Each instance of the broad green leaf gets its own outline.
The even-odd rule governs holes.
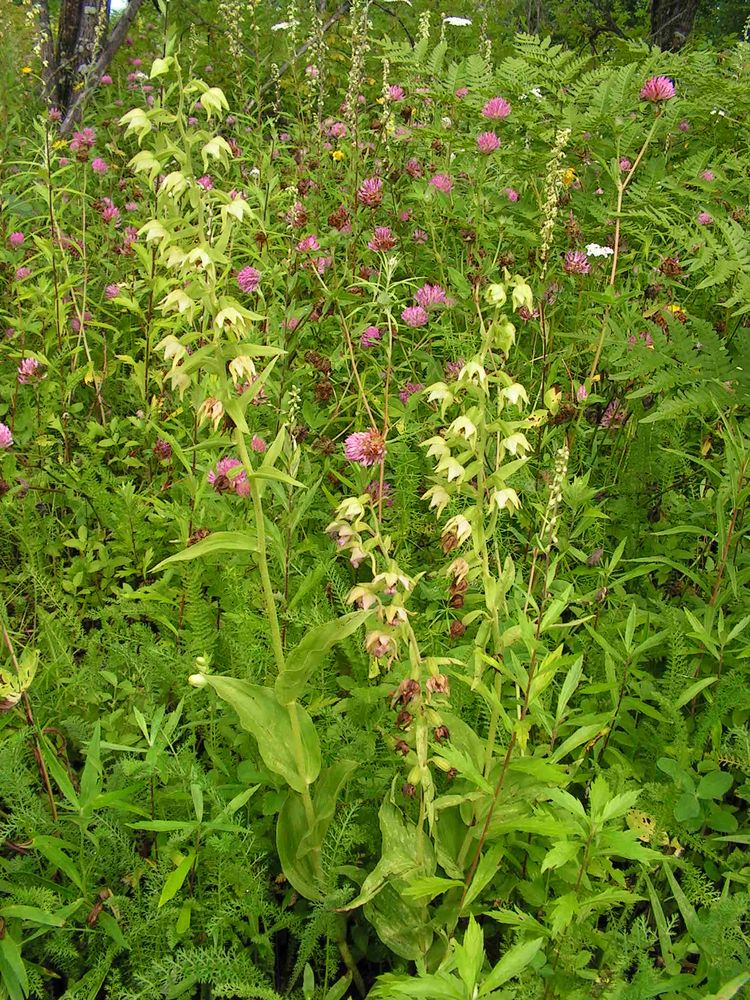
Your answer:
[[[579,842],[575,841],[564,841],[553,846],[547,853],[542,863],[541,871],[544,872],[550,869],[558,869],[574,859],[583,845]]]
[[[39,907],[19,904],[10,904],[0,908],[0,916],[6,920],[15,919],[31,922],[41,925],[47,926],[62,927],[64,924],[64,918],[56,914],[44,910]]]
[[[8,991],[11,1000],[25,1000],[29,992],[29,986],[27,974],[20,947],[11,934],[6,931],[0,939],[0,984],[4,985]]]
[[[167,877],[160,896],[158,907],[160,908],[175,896],[182,886],[194,864],[196,855],[194,850],[190,849],[187,854],[183,857],[173,872]]]
[[[354,633],[372,614],[368,611],[357,611],[318,626],[309,631],[301,641],[287,656],[287,668],[276,679],[275,687],[278,700],[283,704],[288,704],[301,696],[310,677],[333,646]]]
[[[372,900],[383,888],[389,879],[395,878],[412,880],[421,876],[434,874],[435,864],[434,854],[429,839],[425,838],[422,844],[423,858],[421,865],[417,862],[417,830],[414,823],[404,817],[400,810],[395,807],[387,792],[379,812],[379,818],[382,840],[380,859],[373,870],[365,879],[358,896],[344,907],[343,911],[350,911]]]
[[[351,985],[352,977],[351,973],[348,972],[343,976],[327,991],[323,1000],[341,1000]]]
[[[246,531],[219,531],[212,534],[191,546],[166,558],[153,567],[152,572],[158,571],[169,565],[219,553],[234,552],[257,552],[257,541],[255,535]]]
[[[105,910],[99,914],[98,922],[103,928],[107,934],[120,948],[128,950],[130,946],[114,916]]]
[[[313,799],[314,820],[311,824],[306,814],[302,797],[295,791],[289,792],[279,813],[276,829],[276,844],[283,871],[293,887],[306,898],[313,900],[321,899],[325,892],[320,879],[320,865],[315,856],[322,845],[335,812],[336,802],[342,786],[356,767],[356,762],[344,760],[322,771],[316,784]]]
[[[393,952],[402,958],[413,960],[423,959],[432,943],[433,932],[430,926],[427,908],[419,906],[401,896],[396,886],[389,881],[371,901],[365,905],[363,911],[366,918],[373,926],[381,941]]]
[[[472,995],[484,961],[484,936],[481,928],[472,915],[469,919],[462,945],[456,944],[454,953],[457,970],[469,994]]]
[[[436,876],[426,876],[410,882],[408,886],[402,890],[402,895],[408,899],[428,901],[452,888],[461,887],[464,883],[457,879],[453,879]]]
[[[248,681],[208,674],[205,681],[236,711],[242,726],[256,738],[260,754],[267,767],[275,773],[280,774],[295,791],[301,792],[317,778],[321,768],[320,745],[313,723],[305,709],[295,703],[285,706],[281,706],[272,689],[253,684]],[[293,718],[297,725],[299,745],[296,745]]]
[[[70,880],[83,892],[84,888],[82,876],[74,862],[63,850],[63,846],[73,851],[77,850],[75,846],[52,836],[36,836],[32,842],[32,846],[48,861],[67,875]]]
[[[485,852],[476,868],[473,879],[465,897],[462,913],[466,912],[472,903],[497,874],[504,851],[504,846],[501,842],[493,845]]]
[[[673,706],[678,709],[683,707],[691,701],[703,690],[718,680],[718,676],[715,675],[703,678],[690,685],[679,697]]]
[[[729,790],[733,783],[732,775],[726,772],[715,770],[704,775],[699,782],[696,792],[697,797],[701,799],[721,799]]]
[[[80,781],[80,800],[82,808],[88,805],[101,788],[102,766],[100,752],[101,724],[97,722],[94,727],[94,731],[86,749],[86,761]]]
[[[307,899],[315,901],[322,899],[324,894],[324,888],[321,884],[321,871],[316,866],[313,852],[308,852],[300,857],[298,853],[300,843],[309,829],[309,825],[302,797],[297,791],[289,790],[277,817],[276,832],[276,847],[283,872],[289,882],[298,893]]]
[[[479,996],[485,996],[520,974],[534,959],[544,941],[543,936],[515,945],[508,950],[481,985],[479,992]]]

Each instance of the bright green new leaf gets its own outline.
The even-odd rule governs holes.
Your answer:
[[[257,552],[257,541],[254,534],[247,531],[219,531],[212,534],[191,546],[161,561],[153,568],[152,573],[174,563],[188,561],[206,556],[229,552]]]

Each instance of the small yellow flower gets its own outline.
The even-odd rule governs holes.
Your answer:
[[[28,75],[32,73],[32,68],[29,66],[25,66],[21,68],[21,73],[25,75]]]
[[[332,152],[332,159],[337,162],[341,161],[345,158],[345,154],[342,150],[338,149]]]
[[[382,97],[378,97],[376,103],[380,104],[378,105],[382,105],[386,102],[385,101],[384,97],[380,96]]]
[[[562,182],[564,186],[569,187],[575,183],[577,176],[573,168],[567,168],[562,174]]]
[[[53,144],[53,149],[57,149],[67,147],[67,141],[63,139],[58,139]]]

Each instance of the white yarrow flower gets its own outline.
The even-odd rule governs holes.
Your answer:
[[[611,247],[607,247],[594,243],[587,245],[586,250],[587,257],[607,257],[613,255],[614,251]]]
[[[457,16],[447,16],[443,18],[443,23],[454,26],[470,26],[473,21],[469,18]]]
[[[287,30],[293,26],[293,21],[281,21],[276,23],[271,26],[271,30],[274,31]]]

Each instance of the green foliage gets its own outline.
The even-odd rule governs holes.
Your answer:
[[[623,37],[609,43],[606,61],[578,43],[601,35],[583,4],[550,39],[524,32],[497,44],[481,11],[471,26],[399,7],[341,10],[328,25],[311,5],[277,12],[225,1],[210,12],[223,40],[205,43],[203,17],[181,33],[181,11],[135,33],[71,142],[32,100],[32,79],[1,64],[9,95],[0,166],[0,577],[0,1000],[276,998],[350,1000],[354,997],[707,1000],[742,995],[748,984],[750,740],[748,495],[750,491],[747,175],[748,43],[663,54]],[[651,103],[639,94],[652,75],[674,79],[676,96]],[[645,11],[623,3],[610,15],[636,35]],[[563,9],[551,4],[543,15],[560,27]]]

